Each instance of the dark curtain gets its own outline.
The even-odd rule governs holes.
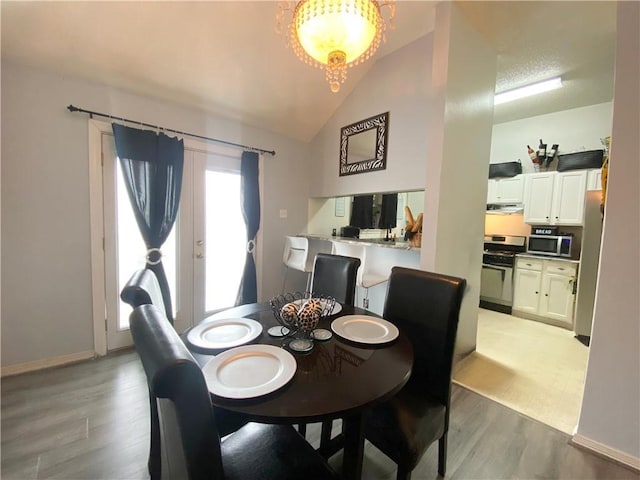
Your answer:
[[[398,197],[397,192],[393,194],[383,194],[382,198],[380,218],[379,221],[378,228],[385,229],[395,228],[397,220],[397,209]]]
[[[259,167],[258,163],[259,155],[255,152],[246,151],[242,153],[241,164],[241,181],[242,211],[246,227],[247,235],[247,252],[243,275],[241,281],[236,302],[238,305],[257,302],[257,287],[256,270],[254,258],[255,238],[260,226],[260,218],[259,175]]]
[[[362,196],[354,196],[352,206],[350,225],[362,228],[373,228],[373,195],[364,195]]]
[[[147,248],[146,266],[156,274],[162,293],[167,316],[173,324],[173,311],[169,288],[161,257],[160,249],[171,231],[178,212],[182,181],[184,154],[184,142],[175,138],[171,138],[162,133],[136,129],[113,123],[112,126],[115,138],[116,149],[120,162],[127,190],[134,212],[137,223]]]

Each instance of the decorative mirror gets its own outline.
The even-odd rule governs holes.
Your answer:
[[[388,133],[388,127],[389,111],[341,128],[339,175],[342,176],[386,169],[386,148]]]

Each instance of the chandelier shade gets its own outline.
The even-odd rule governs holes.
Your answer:
[[[306,63],[326,70],[326,77],[333,92],[338,92],[341,84],[346,78],[347,67],[356,65],[368,59],[375,53],[384,37],[386,25],[381,14],[381,6],[388,6],[391,12],[389,21],[391,22],[395,13],[393,1],[380,2],[375,0],[304,0],[296,3],[288,30],[288,40],[297,56]],[[283,16],[282,11],[279,16]]]

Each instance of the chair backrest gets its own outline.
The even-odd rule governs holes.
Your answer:
[[[361,268],[358,269],[356,280],[356,285],[362,285],[363,281],[362,280],[365,268],[366,256],[366,246],[363,245],[341,242],[333,242],[331,254],[357,258],[361,260]]]
[[[355,303],[355,294],[357,273],[361,263],[359,258],[319,253],[315,258],[311,283],[311,291],[316,294],[322,294],[331,296],[336,299],[340,303],[353,306]]]
[[[383,314],[384,318],[398,326],[411,341],[414,348],[414,364],[408,386],[426,393],[444,405],[449,405],[452,363],[461,303],[466,285],[465,279],[424,271],[399,267],[392,267]]]
[[[220,449],[220,442],[208,389],[202,371],[163,313],[153,305],[143,305],[133,310],[130,319],[131,333],[138,353],[145,371],[151,395],[157,401],[160,424],[162,455],[162,479],[223,479],[223,473]]]
[[[289,268],[305,272],[310,272],[310,267],[308,258],[309,246],[308,239],[304,237],[290,236],[285,236],[285,246],[283,256],[283,263]]]
[[[156,276],[152,270],[146,269],[140,269],[135,272],[124,287],[120,295],[122,300],[135,308],[141,305],[148,304],[152,304],[161,310],[162,313],[166,314],[162,293]]]

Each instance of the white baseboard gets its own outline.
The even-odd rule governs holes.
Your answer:
[[[637,471],[640,471],[640,458],[615,449],[595,441],[587,437],[577,434],[571,438],[571,443],[589,450],[595,453],[608,458],[616,462],[631,468]]]
[[[39,360],[2,367],[0,371],[0,376],[2,377],[20,374],[52,367],[60,366],[96,357],[96,353],[93,351],[85,351],[72,354]]]

